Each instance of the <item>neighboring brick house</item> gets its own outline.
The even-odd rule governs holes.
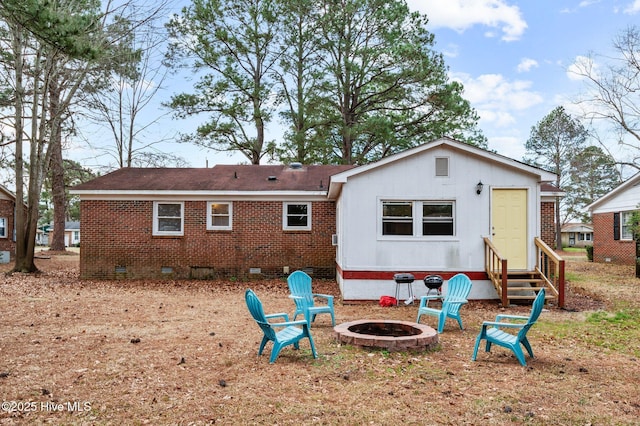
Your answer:
[[[82,278],[201,278],[258,276],[263,277],[282,276],[295,269],[307,269],[316,277],[335,277],[335,249],[331,242],[336,228],[335,202],[326,197],[330,176],[353,167],[327,165],[309,166],[291,165],[218,165],[212,168],[150,169],[124,168],[73,188],[71,192],[81,196],[82,244],[80,270]]]
[[[640,208],[640,173],[638,173],[591,204],[586,208],[592,213],[593,231],[593,262],[634,265],[636,261],[635,254],[636,248],[630,226],[631,214]]]
[[[16,201],[16,195],[0,184],[0,261],[7,263],[15,257],[15,251],[14,224]]]

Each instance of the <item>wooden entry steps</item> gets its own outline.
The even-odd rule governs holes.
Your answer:
[[[545,301],[553,300],[561,309],[564,305],[565,293],[565,261],[552,250],[538,237],[534,238],[536,250],[536,263],[534,271],[510,271],[508,267],[508,260],[499,253],[489,238],[484,236],[485,256],[485,271],[497,292],[503,306],[507,306],[513,301],[533,301],[536,295],[536,291],[542,288],[546,289]]]
[[[522,272],[511,272],[507,273],[507,302],[516,301],[529,301],[533,302],[537,295],[538,291],[543,288],[547,288],[545,279],[543,277],[538,271],[524,271]],[[556,300],[552,292],[548,292],[544,300]],[[502,274],[497,274],[497,280],[493,283],[502,282]],[[501,295],[501,289],[496,285],[496,289]]]

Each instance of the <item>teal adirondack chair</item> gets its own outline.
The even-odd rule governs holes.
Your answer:
[[[532,349],[526,335],[529,330],[537,320],[543,308],[545,301],[545,291],[543,287],[538,293],[533,303],[531,312],[529,316],[506,315],[504,314],[496,316],[496,320],[493,322],[487,321],[483,322],[481,331],[477,337],[472,358],[473,362],[476,360],[478,348],[481,340],[486,339],[486,352],[490,352],[492,343],[512,350],[522,366],[526,366],[525,357],[521,346],[525,347],[530,357],[534,357]],[[500,329],[501,328],[519,329],[518,333],[514,335]],[[503,322],[504,319],[509,320],[522,321],[519,323]]]
[[[294,314],[294,321],[300,313],[305,317],[309,326],[315,321],[316,315],[323,313],[331,314],[332,326],[335,326],[334,303],[332,295],[312,293],[312,278],[303,271],[294,271],[287,279],[291,297],[295,303],[296,307]],[[316,299],[324,299],[327,303],[319,305],[315,304]]]
[[[290,321],[287,313],[279,313],[266,315],[263,309],[262,303],[256,294],[251,289],[247,289],[245,293],[245,298],[247,306],[252,316],[262,330],[264,335],[259,348],[258,355],[262,355],[264,349],[267,342],[272,341],[274,346],[271,352],[270,363],[274,363],[283,347],[293,345],[295,349],[299,349],[299,341],[305,338],[309,339],[311,349],[314,358],[317,358],[317,354],[311,334],[307,322],[303,320],[297,321]],[[285,322],[269,322],[269,320],[276,318],[283,318]],[[276,332],[275,328],[284,327],[281,331]]]
[[[470,292],[472,284],[471,280],[464,274],[460,273],[448,280],[446,295],[429,295],[421,297],[416,323],[419,323],[422,315],[429,315],[438,317],[437,333],[442,333],[444,328],[446,319],[451,318],[456,319],[461,329],[463,329],[462,320],[460,314],[460,308],[468,302],[467,298]],[[430,300],[441,300],[442,304],[440,309],[429,307],[428,304]]]

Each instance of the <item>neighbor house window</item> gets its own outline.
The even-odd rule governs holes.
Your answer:
[[[232,230],[232,202],[209,202],[207,210],[207,229],[214,230]]]
[[[628,211],[624,212],[621,212],[621,240],[633,240],[633,234],[631,229],[632,227],[632,217],[633,211]]]
[[[288,230],[311,230],[311,203],[284,203],[283,208],[283,229]]]
[[[382,235],[413,235],[413,202],[407,201],[384,201],[382,208]]]
[[[180,202],[154,202],[153,223],[153,235],[179,236],[183,235],[184,207],[184,203]]]
[[[454,235],[454,203],[450,201],[382,201],[382,235],[427,236],[450,236]]]
[[[579,233],[578,236],[578,240],[581,241],[591,241],[592,239],[592,234],[590,233]]]
[[[0,217],[0,238],[7,238],[7,219],[5,218]]]

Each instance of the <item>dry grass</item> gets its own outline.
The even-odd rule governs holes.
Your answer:
[[[269,349],[259,359],[256,355],[261,333],[249,316],[243,301],[244,290],[251,286],[261,298],[268,312],[294,312],[283,281],[259,282],[104,282],[80,281],[77,277],[78,255],[55,256],[37,261],[43,274],[3,276],[0,288],[0,394],[5,404],[0,415],[0,424],[50,423],[55,424],[447,424],[617,425],[638,424],[640,412],[639,280],[634,278],[632,269],[573,261],[567,267],[571,281],[566,310],[549,307],[529,334],[536,356],[523,368],[508,351],[498,348],[479,354],[477,363],[470,359],[480,323],[503,311],[496,302],[474,302],[463,308],[464,332],[449,322],[440,338],[440,350],[428,353],[392,353],[363,350],[335,343],[328,315],[320,316],[311,328],[320,356],[314,360],[305,341],[298,352],[286,347],[274,365],[268,363]],[[375,304],[348,306],[337,304],[337,322],[366,318],[415,320],[416,307],[381,308]],[[628,312],[632,322],[601,319],[595,323],[589,311]],[[315,282],[315,291],[339,294],[334,282]],[[528,313],[528,307],[508,308],[509,313]]]

